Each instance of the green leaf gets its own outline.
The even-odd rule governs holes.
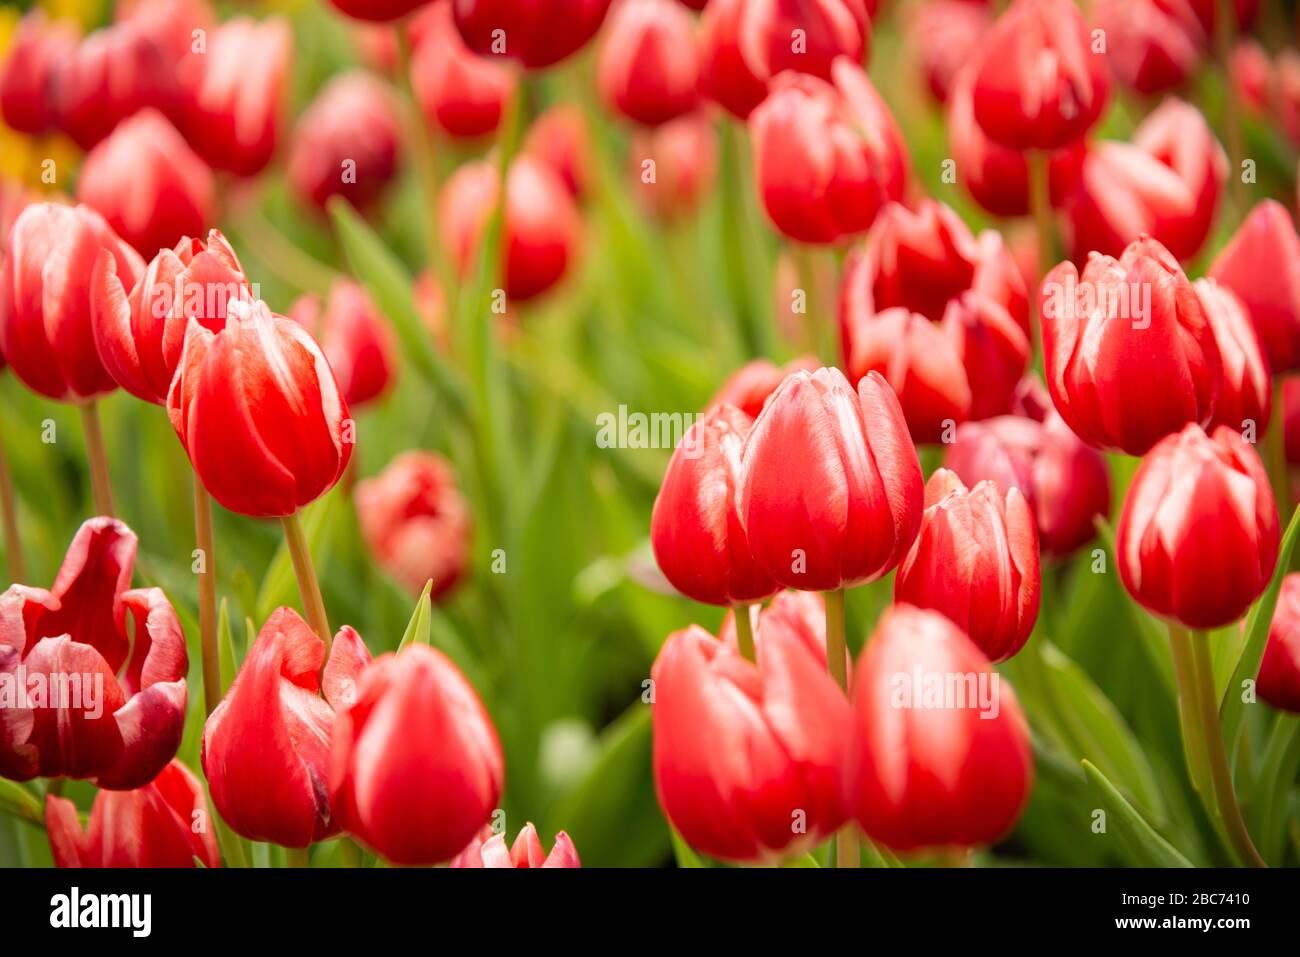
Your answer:
[[[675,829],[670,829],[673,851],[677,866],[684,869],[706,869],[712,866],[692,849]]]
[[[16,782],[0,778],[0,811],[36,823],[43,821],[43,813],[40,801],[29,791]]]
[[[785,869],[797,869],[818,868],[822,867],[812,853],[807,853],[783,863],[781,867]]]
[[[1082,765],[1089,780],[1099,794],[1106,811],[1108,821],[1124,846],[1132,863],[1137,866],[1154,867],[1189,867],[1193,866],[1181,853],[1155,831],[1141,815],[1091,762],[1083,760]]]
[[[238,671],[238,661],[235,653],[227,598],[222,598],[219,609],[218,634],[218,647],[221,677],[221,688],[223,696],[229,689]]]
[[[398,653],[414,642],[428,646],[431,645],[431,596],[432,581],[428,581],[422,592],[398,647]]]

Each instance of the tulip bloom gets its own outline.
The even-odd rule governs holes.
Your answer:
[[[1291,573],[1284,578],[1269,632],[1257,679],[1257,690],[1260,698],[1273,707],[1294,713],[1300,713],[1300,573]]]
[[[770,396],[774,394],[788,376],[797,371],[815,372],[820,365],[814,356],[801,356],[780,368],[769,360],[761,358],[747,363],[730,376],[708,404],[708,409],[725,404],[734,406],[751,418],[757,418]]]
[[[923,495],[922,472],[897,398],[880,374],[867,374],[855,390],[837,369],[821,369],[814,373],[796,372],[773,395],[752,429],[743,448],[738,510],[758,566],[780,584],[803,590],[831,590],[879,578],[901,561],[919,529]]]
[[[1287,208],[1272,200],[1264,200],[1257,204],[1215,260],[1207,273],[1221,285],[1236,294],[1244,305],[1261,339],[1273,373],[1280,374],[1300,368],[1300,241]]]
[[[533,123],[524,139],[522,150],[547,165],[561,180],[575,198],[581,198],[591,180],[590,157],[592,150],[586,120],[581,110],[569,105],[562,104],[550,108]]]
[[[416,596],[431,581],[434,600],[448,593],[465,575],[470,557],[472,522],[469,508],[457,485],[455,472],[450,463],[434,453],[413,450],[396,457],[380,475],[357,483],[354,499],[363,539],[376,562]]]
[[[490,826],[485,827],[450,863],[451,868],[533,869],[538,868],[581,868],[581,863],[577,851],[566,832],[558,831],[552,851],[548,855],[542,845],[534,825],[530,822],[520,831],[512,845],[507,848],[505,834],[494,833]]]
[[[1093,52],[1087,25],[1073,0],[1017,0],[1000,16],[976,53],[973,83],[973,107],[976,120],[989,138],[1013,149],[1055,150],[1083,136],[1099,120],[1109,95],[1109,75],[1106,56]]]
[[[669,0],[623,0],[616,5],[601,43],[597,65],[597,82],[602,98],[609,108],[635,122],[648,126],[657,126],[689,113],[696,108],[699,71],[699,57],[693,19],[683,8]]]
[[[43,134],[54,127],[57,118],[53,97],[52,83],[63,62],[71,55],[77,44],[77,32],[65,21],[50,21],[40,7],[35,7],[22,18],[13,37],[0,73],[0,113],[6,125],[18,132],[30,134]]]
[[[1173,619],[1192,629],[1218,628],[1236,621],[1267,586],[1277,561],[1280,534],[1277,510],[1267,476],[1254,450],[1234,430],[1221,426],[1208,435],[1194,423],[1162,440],[1145,456],[1131,484],[1117,530],[1117,556],[1123,583],[1135,599],[1154,614]]]
[[[690,215],[699,208],[713,186],[717,175],[718,155],[717,138],[712,120],[706,114],[694,113],[668,122],[652,130],[640,130],[633,139],[629,154],[639,198],[647,211],[662,221],[670,221]],[[647,176],[647,169],[653,170],[653,176]]]
[[[1109,468],[1100,452],[1078,439],[1055,411],[1050,409],[1042,422],[1016,415],[1001,416],[959,426],[954,443],[948,447],[944,464],[969,488],[990,479],[1003,493],[1015,488],[1023,493],[1034,515],[1042,552],[1055,556],[1066,556],[1095,537],[1095,517],[1109,515],[1111,495]]]
[[[1107,58],[1118,82],[1140,94],[1153,95],[1181,86],[1198,68],[1207,38],[1189,0],[1094,0],[1092,11],[1097,28],[1105,31],[1108,42]]]
[[[1080,437],[1094,445],[1140,455],[1187,423],[1203,423],[1209,420],[1221,389],[1222,372],[1219,351],[1202,303],[1173,256],[1154,239],[1142,238],[1129,245],[1119,260],[1093,252],[1081,275],[1070,261],[1059,264],[1046,276],[1039,294],[1047,382],[1054,403],[1067,423]]]
[[[222,866],[215,830],[200,779],[181,762],[173,760],[149,783],[130,791],[100,791],[95,795],[87,829],[84,833],[75,805],[69,800],[48,793],[45,800],[45,824],[56,868],[191,868],[197,859],[207,869]]]
[[[451,137],[469,138],[484,136],[496,130],[517,87],[515,72],[507,66],[476,55],[467,48],[455,26],[450,2],[440,2],[428,6],[418,17],[421,30],[410,64],[410,81],[415,98],[426,119]]]
[[[355,425],[325,356],[311,335],[291,319],[273,314],[262,301],[228,301],[226,327],[216,333],[195,322],[188,325],[180,364],[168,396],[168,414],[195,470],[212,497],[229,510],[256,517],[289,516],[333,487],[348,465],[355,441]]]
[[[328,783],[331,798],[343,829],[395,864],[408,866],[431,865],[454,858],[484,826],[496,807],[504,782],[504,759],[495,728],[472,686],[444,654],[417,642],[400,653],[381,656],[360,675],[354,704],[339,714],[333,737]]]
[[[719,605],[753,602],[775,593],[778,584],[759,568],[750,550],[738,509],[737,488],[740,477],[742,446],[754,422],[749,416],[730,405],[715,406],[686,432],[671,459],[652,512],[651,539],[657,563],[673,587],[694,600]]]
[[[747,6],[747,0],[710,0],[702,14],[700,24],[701,61],[700,68],[700,92],[740,119],[745,120],[766,97],[769,77],[757,77],[741,49],[740,37],[741,25]]]
[[[0,279],[0,350],[21,380],[36,393],[60,401],[86,401],[111,391],[117,386],[96,351],[92,327],[91,274],[101,250],[110,254],[123,281],[134,285],[145,265],[137,252],[120,239],[100,214],[85,206],[71,207],[37,202],[23,209],[9,234],[9,250]]]
[[[349,408],[357,409],[385,394],[395,381],[397,373],[397,344],[386,317],[380,313],[364,288],[352,280],[343,279],[334,283],[327,302],[310,293],[301,297],[290,307],[289,316],[310,332],[320,345]]]
[[[870,20],[865,0],[749,0],[743,6],[738,37],[742,54],[755,76],[770,79],[788,70],[806,73],[828,80],[832,79],[835,60],[842,57],[863,65],[867,56],[870,39]]]
[[[964,0],[932,0],[908,11],[906,39],[915,51],[930,93],[940,103],[947,102],[956,77],[965,63],[972,58],[993,25],[993,12],[989,6]]]
[[[527,68],[538,69],[553,65],[575,53],[594,36],[604,20],[611,0],[450,0],[458,27],[469,48],[482,55],[503,56],[518,60]]]
[[[871,839],[900,852],[942,847],[967,847],[995,843],[1013,827],[1027,803],[1034,776],[1029,730],[1013,691],[961,629],[942,615],[903,604],[886,610],[859,660],[853,685],[852,728],[844,777],[847,808]]]
[[[1240,299],[1228,289],[1219,285],[1212,279],[1201,279],[1193,283],[1203,305],[1220,354],[1223,373],[1223,385],[1210,426],[1221,424],[1239,432],[1250,427],[1257,438],[1268,428],[1271,413],[1273,386],[1269,365],[1258,335]]]
[[[272,614],[260,631],[228,692],[208,718],[203,732],[202,764],[216,809],[233,830],[246,838],[300,848],[337,833],[339,825],[326,792],[331,732],[335,729],[336,711],[350,704],[356,693],[358,677],[371,658],[358,633],[346,625],[336,635],[326,664],[324,643],[295,611],[282,607]]]
[[[373,75],[356,71],[335,76],[308,106],[299,119],[288,161],[287,174],[290,186],[299,197],[322,209],[330,197],[340,194],[360,210],[372,203],[398,170],[399,128],[397,109],[390,88]]]
[[[183,730],[187,697],[185,680],[188,664],[184,635],[175,612],[160,588],[129,589],[138,542],[133,532],[118,520],[100,517],[85,522],[72,541],[51,590],[15,584],[0,596],[0,677],[15,699],[0,691],[0,776],[18,780],[46,777],[94,778],[101,789],[129,790],[149,783],[176,754]],[[134,625],[134,637],[128,629],[128,613]]]
[[[581,240],[581,219],[571,194],[549,166],[531,156],[521,155],[512,163],[507,177],[506,204],[502,229],[501,254],[504,265],[504,289],[509,300],[525,301],[546,292],[564,277],[576,257]],[[439,215],[442,238],[456,267],[463,276],[473,267],[487,227],[499,197],[499,179],[495,165],[486,160],[461,166],[445,185],[440,201]]]
[[[347,16],[360,20],[374,22],[387,22],[400,19],[425,4],[429,0],[330,0],[331,5]]]
[[[119,236],[146,255],[175,246],[183,237],[202,234],[215,213],[215,186],[212,171],[163,115],[149,108],[124,121],[87,155],[77,183],[77,199],[101,213]]]
[[[789,73],[773,81],[771,94],[750,116],[749,125],[754,144],[755,177],[765,210],[775,227],[790,238],[806,243],[830,243],[868,228],[885,202],[902,198],[907,178],[907,148],[890,113],[859,65],[843,57],[832,68],[834,85],[811,75]]]
[[[828,838],[845,820],[839,788],[849,704],[826,670],[824,649],[815,648],[782,618],[760,618],[755,638],[757,664],[743,659],[733,645],[721,642],[695,624],[668,637],[654,665],[653,766],[658,801],[672,825],[689,845],[713,857],[729,861],[768,862],[800,853]]]

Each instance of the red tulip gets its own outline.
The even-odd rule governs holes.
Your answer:
[[[556,173],[575,198],[581,198],[591,180],[590,157],[592,150],[585,117],[581,110],[570,105],[561,104],[547,110],[531,126],[524,140],[522,151],[538,159]]]
[[[800,356],[780,368],[767,359],[756,359],[743,366],[730,376],[708,404],[708,409],[727,403],[734,406],[751,418],[757,418],[770,396],[774,394],[788,376],[797,371],[815,372],[820,364],[814,356]]]
[[[577,851],[568,835],[563,831],[558,832],[551,852],[547,854],[531,821],[520,831],[512,845],[507,847],[504,834],[494,833],[490,826],[485,827],[450,863],[451,868],[580,868],[581,864]]]
[[[398,20],[424,5],[429,0],[329,0],[332,6],[345,15],[360,20],[374,22],[385,22]]]
[[[69,800],[48,793],[45,800],[45,823],[55,867],[65,868],[188,868],[196,866],[195,859],[207,868],[221,867],[221,858],[202,783],[183,763],[173,760],[149,783],[130,791],[98,791],[91,809],[88,830],[84,831],[75,805]]]
[[[908,10],[906,38],[915,52],[930,92],[939,103],[947,102],[956,77],[962,67],[978,49],[994,23],[991,6],[966,0],[932,0]]]
[[[450,2],[438,2],[428,6],[417,17],[422,32],[410,64],[411,85],[415,98],[427,120],[450,136],[468,138],[481,137],[496,130],[516,90],[516,73],[507,66],[474,54],[466,46],[455,26]]]
[[[202,234],[214,216],[215,186],[212,171],[163,115],[148,108],[125,120],[87,155],[77,183],[77,199],[101,213],[121,238],[148,255],[172,247],[185,236]]]
[[[701,61],[700,66],[700,92],[742,120],[747,119],[751,113],[767,96],[768,77],[757,77],[742,51],[740,39],[742,19],[746,12],[746,0],[710,0],[704,10],[700,22]]]
[[[639,130],[632,141],[629,157],[633,164],[639,198],[644,208],[661,221],[671,221],[694,213],[706,198],[716,179],[718,160],[717,137],[711,119],[702,113],[694,113],[668,122],[653,130]],[[647,177],[647,168],[653,169],[653,178]]]
[[[127,22],[146,33],[160,48],[171,64],[179,64],[199,43],[194,31],[202,31],[205,41],[217,25],[216,16],[207,0],[122,0],[114,5],[114,19],[118,22]]]
[[[810,74],[832,81],[835,60],[843,56],[857,64],[865,63],[870,41],[870,20],[864,0],[748,0],[741,16],[738,40],[742,54],[755,76],[771,79],[788,70]]]
[[[1117,530],[1117,552],[1122,581],[1134,598],[1151,612],[1196,629],[1218,628],[1236,621],[1267,586],[1277,560],[1280,533],[1277,511],[1267,476],[1254,450],[1234,430],[1221,426],[1208,435],[1194,423],[1162,440],[1145,456],[1131,484]]]
[[[1300,238],[1285,207],[1271,199],[1258,203],[1212,264],[1208,274],[1222,286],[1236,294],[1245,306],[1262,342],[1273,372],[1279,374],[1300,368]]]
[[[449,592],[465,576],[470,556],[472,522],[469,508],[458,487],[455,472],[449,462],[434,453],[413,451],[397,456],[379,476],[358,483],[354,496],[362,536],[375,561],[411,592],[418,595],[430,581],[434,600]]]
[[[780,584],[803,590],[831,590],[881,577],[902,559],[919,529],[923,492],[921,471],[898,400],[881,375],[870,373],[859,382],[856,393],[838,369],[823,369],[811,374],[802,371],[792,374],[771,398],[745,441],[739,492],[739,512],[758,566]]]
[[[1091,10],[1097,27],[1105,32],[1108,42],[1107,58],[1118,82],[1142,95],[1156,94],[1181,86],[1197,69],[1207,38],[1190,3],[1185,0],[1094,0]]]
[[[1040,545],[1045,554],[1064,557],[1095,537],[1095,517],[1109,515],[1111,492],[1109,470],[1103,455],[1077,438],[1056,412],[1050,410],[1042,422],[1016,415],[999,416],[980,422],[967,423],[958,428],[955,442],[946,449],[945,466],[970,488],[990,479],[1005,493],[1015,487],[1023,493],[1035,517]]]
[[[810,654],[824,667],[826,663],[825,601],[822,595],[816,592],[782,590],[777,593],[765,608],[756,603],[749,606],[751,625],[755,633],[766,627],[787,631],[799,640]],[[723,619],[719,632],[719,640],[734,651],[739,650],[734,610],[728,610]],[[846,648],[846,664],[851,664]]]
[[[355,426],[326,358],[313,338],[293,320],[273,314],[262,301],[229,300],[226,327],[215,333],[195,322],[188,325],[181,361],[168,396],[168,414],[196,472],[212,496],[227,509],[246,515],[264,517],[291,515],[332,488],[347,467],[355,440]]]
[[[252,840],[273,842],[288,847],[303,847],[337,833],[340,824],[326,791],[329,769],[330,741],[339,710],[349,705],[357,693],[358,679],[371,658],[360,636],[347,625],[336,635],[326,664],[324,643],[292,608],[279,608],[264,624],[226,695],[208,718],[203,733],[202,764],[217,811],[233,831]]]
[[[682,7],[668,0],[619,0],[601,41],[597,65],[597,82],[602,98],[609,108],[635,122],[648,126],[657,126],[692,112],[697,104],[697,87],[699,75],[699,56],[693,19]]]
[[[531,156],[521,155],[512,164],[507,178],[506,203],[502,236],[502,257],[504,264],[504,290],[509,300],[525,301],[544,293],[561,280],[571,268],[581,242],[581,219],[570,192],[549,166]],[[440,202],[439,214],[442,237],[454,264],[463,276],[472,268],[498,198],[499,186],[496,166],[486,160],[461,166],[446,184]]]
[[[364,288],[351,279],[341,279],[332,286],[327,303],[310,293],[300,297],[290,308],[289,317],[309,331],[320,345],[349,408],[357,409],[385,395],[397,377],[397,344],[387,319],[378,309]]]
[[[1089,30],[1077,6],[1070,0],[1017,0],[1001,15],[983,41],[974,61],[973,104],[975,119],[990,139],[1014,149],[1056,150],[1083,136],[1099,120],[1109,95],[1109,74],[1105,55],[1092,51]]]
[[[138,541],[132,531],[122,523],[103,516],[85,522],[72,541],[51,590],[14,584],[0,598],[0,689],[0,776],[18,780],[45,777],[95,778],[101,788],[127,791],[149,783],[177,753],[185,721],[187,658],[185,640],[176,613],[160,588],[129,589]]]
[[[450,0],[459,30],[470,48],[479,54],[510,57],[531,69],[548,67],[570,56],[586,44],[601,27],[611,0]]]
[[[1029,730],[1013,691],[961,629],[942,615],[903,604],[886,610],[859,660],[853,684],[852,731],[844,777],[846,801],[852,814],[872,840],[901,852],[949,846],[968,847],[996,842],[1012,828],[1026,805],[1034,777]]]
[[[90,277],[100,251],[109,252],[123,281],[133,285],[145,267],[139,255],[116,234],[100,214],[87,207],[38,203],[25,207],[9,233],[9,250],[0,284],[0,349],[17,375],[30,389],[53,400],[82,402],[113,390],[117,386],[97,355],[92,328]]]
[[[1018,385],[1025,372],[1031,353],[1031,342],[1025,331],[1004,306],[990,296],[971,290],[950,302],[941,324],[964,371],[971,395],[969,417],[976,420],[1009,412]]]
[[[1284,577],[1260,666],[1256,687],[1260,698],[1275,708],[1300,714],[1300,573],[1292,573]]]
[[[70,57],[77,44],[77,31],[66,21],[50,21],[40,7],[35,7],[22,18],[13,37],[0,74],[0,113],[6,125],[18,132],[32,134],[46,133],[56,125],[57,117],[53,95],[53,81],[63,62]]]
[[[760,619],[755,641],[757,664],[747,661],[734,649],[695,625],[670,635],[654,663],[653,764],[657,796],[667,818],[688,844],[713,857],[729,861],[768,862],[800,853],[829,837],[845,820],[839,789],[849,703],[826,670],[824,648],[820,657],[782,618]]]
[[[496,808],[504,780],[504,761],[496,730],[472,686],[446,656],[427,645],[413,644],[397,655],[383,655],[361,674],[354,704],[338,716],[331,750],[329,791],[343,829],[398,865],[431,865],[454,858],[482,828]]]
[[[1223,385],[1210,426],[1222,424],[1240,432],[1250,426],[1255,437],[1262,435],[1269,425],[1273,394],[1272,376],[1258,335],[1240,299],[1228,289],[1220,286],[1212,279],[1205,278],[1195,281],[1194,287],[1200,297],[1220,354],[1223,372]]]
[[[1256,115],[1266,115],[1272,108],[1274,77],[1273,65],[1263,47],[1252,38],[1247,37],[1240,40],[1233,49],[1229,65],[1229,76],[1239,102],[1249,112]]]
[[[652,512],[651,539],[658,566],[675,588],[697,601],[719,605],[752,602],[775,593],[778,584],[759,568],[750,549],[737,505],[742,446],[754,422],[749,416],[730,405],[716,406],[686,432],[671,459]]]
[[[398,166],[399,122],[391,90],[375,76],[359,71],[335,75],[300,116],[288,162],[287,174],[290,186],[301,198],[323,209],[330,196],[341,195],[360,210],[372,203],[395,174]]]
[[[1156,240],[1143,237],[1130,245],[1119,260],[1093,252],[1081,275],[1069,261],[1059,264],[1046,276],[1039,294],[1047,383],[1055,405],[1071,428],[1083,439],[1101,448],[1118,449],[1141,456],[1163,437],[1181,429],[1187,422],[1202,423],[1209,419],[1222,388],[1220,353],[1200,300],[1176,260]]]
[[[786,74],[773,82],[771,95],[751,114],[749,124],[754,143],[755,176],[766,212],[776,228],[800,242],[829,243],[867,229],[884,203],[902,196],[907,180],[907,149],[889,111],[858,64],[844,58],[833,66],[834,86],[819,78],[802,74]]]
[[[263,171],[272,160],[283,133],[285,96],[292,68],[293,46],[289,22],[279,16],[257,21],[240,16],[225,22],[208,34],[205,52],[188,54],[179,65],[185,121],[182,129],[192,146],[213,167],[247,177]]]

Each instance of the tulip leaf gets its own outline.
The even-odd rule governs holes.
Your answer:
[[[220,667],[220,683],[223,696],[229,689],[238,671],[238,661],[235,653],[229,612],[228,599],[222,598],[219,609],[218,632],[218,647]]]
[[[796,869],[821,868],[820,864],[812,853],[806,853],[785,862],[780,866],[786,869]]]
[[[0,778],[0,811],[30,822],[39,823],[44,819],[40,802],[32,793],[18,783]]]
[[[1108,829],[1113,827],[1133,864],[1148,867],[1175,867],[1186,868],[1194,866],[1181,853],[1155,831],[1141,815],[1124,797],[1097,767],[1087,760],[1083,760],[1082,765],[1089,781],[1099,795],[1107,815]]]
[[[433,584],[431,580],[425,585],[398,647],[398,653],[413,643],[419,643],[427,646],[431,646],[431,620],[432,612],[430,595]]]
[[[1273,575],[1269,585],[1248,616],[1246,624],[1246,638],[1221,700],[1220,717],[1225,739],[1231,758],[1236,756],[1244,710],[1242,690],[1244,683],[1257,677],[1283,580],[1289,568],[1300,530],[1300,507],[1294,511],[1285,533]]]
[[[670,829],[674,857],[679,868],[688,869],[706,869],[712,867],[707,861],[691,848],[675,829]]]

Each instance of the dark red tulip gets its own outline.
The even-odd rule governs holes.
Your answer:
[[[1219,285],[1212,279],[1205,278],[1195,281],[1194,286],[1201,299],[1220,354],[1223,374],[1223,384],[1210,427],[1221,424],[1241,432],[1249,427],[1254,438],[1261,436],[1268,427],[1272,408],[1273,386],[1271,372],[1258,335],[1240,299],[1228,289]]]
[[[994,19],[991,6],[968,0],[931,0],[909,10],[906,37],[919,60],[921,70],[930,92],[939,103],[946,102],[960,69],[971,58],[991,29]]]
[[[516,72],[507,65],[477,55],[468,49],[455,26],[450,2],[438,2],[428,6],[416,17],[422,28],[409,66],[412,90],[426,120],[452,137],[473,138],[483,136],[496,130],[516,90]]]
[[[761,620],[755,636],[756,665],[696,625],[670,635],[653,665],[654,701],[653,765],[657,797],[669,821],[689,845],[717,859],[745,862],[769,862],[800,853],[828,838],[845,819],[839,788],[848,719],[848,702],[826,670],[824,647],[820,657],[799,632],[780,618]]]
[[[374,22],[386,22],[400,19],[426,4],[429,0],[329,0],[332,6],[345,15],[360,20]]]
[[[523,152],[535,157],[551,168],[560,178],[575,198],[583,197],[592,178],[590,159],[592,151],[586,119],[581,110],[571,105],[560,104],[547,110],[530,127],[523,144]]]
[[[1154,239],[1144,238],[1131,244],[1119,259],[1092,253],[1081,275],[1068,260],[1047,274],[1039,293],[1047,383],[1054,403],[1067,423],[1082,439],[1098,446],[1141,456],[1161,439],[1188,424],[1208,422],[1223,385],[1219,350],[1200,299],[1173,256]]]
[[[565,831],[557,832],[552,850],[548,854],[542,845],[534,825],[530,822],[520,831],[512,845],[507,846],[505,835],[493,832],[490,826],[486,827],[449,863],[452,868],[532,869],[541,868],[578,868],[582,866],[576,849]]]
[[[356,697],[359,676],[371,658],[358,633],[346,625],[336,635],[326,664],[324,643],[293,609],[279,608],[264,624],[226,695],[208,718],[203,733],[202,764],[216,809],[233,831],[252,840],[273,842],[288,847],[304,847],[338,832],[339,823],[327,793],[331,735],[336,725],[336,713]]]
[[[502,56],[517,60],[530,69],[545,68],[565,59],[583,47],[601,27],[611,0],[450,0],[458,28],[470,48],[481,55]]]
[[[296,321],[273,314],[262,301],[232,300],[228,302],[226,327],[215,333],[195,322],[188,325],[181,360],[168,397],[168,414],[196,472],[214,499],[231,511],[256,517],[289,516],[333,487],[349,464],[356,437],[347,404],[319,345]]]
[[[1145,456],[1130,486],[1117,530],[1117,554],[1122,580],[1133,597],[1151,612],[1195,629],[1219,628],[1237,620],[1264,590],[1272,576],[1279,549],[1279,519],[1269,480],[1255,451],[1234,430],[1220,426],[1210,435],[1194,423],[1162,440]]]
[[[362,536],[375,561],[412,593],[418,595],[430,581],[434,600],[448,593],[465,575],[470,558],[472,523],[469,508],[457,484],[456,475],[450,463],[432,452],[413,451],[400,454],[378,475],[357,484],[354,499]]]
[[[1104,31],[1108,41],[1106,56],[1118,83],[1142,95],[1154,95],[1180,86],[1196,71],[1208,40],[1189,0],[1095,0],[1090,8],[1096,27]]]
[[[328,782],[331,799],[343,829],[389,860],[398,865],[430,865],[449,860],[461,852],[494,813],[504,782],[504,759],[495,728],[472,686],[445,654],[417,642],[398,654],[382,655],[362,673],[357,683],[355,703],[340,713],[334,730]]]
[[[601,41],[597,64],[597,84],[603,100],[610,109],[637,123],[649,126],[657,126],[692,112],[698,103],[699,55],[693,19],[683,8],[670,0],[618,0]]]
[[[902,197],[907,178],[907,150],[893,118],[859,65],[844,57],[833,66],[834,85],[807,74],[787,73],[773,82],[771,95],[750,115],[749,125],[754,144],[755,177],[766,212],[777,229],[794,240],[826,244],[868,229],[883,204]]]
[[[301,198],[322,209],[329,198],[339,194],[360,210],[372,203],[395,174],[398,166],[399,122],[391,90],[375,76],[359,71],[335,75],[300,116],[288,161],[287,176],[291,187]]]
[[[1235,293],[1244,305],[1259,334],[1273,372],[1280,375],[1300,367],[1300,241],[1287,208],[1272,200],[1264,200],[1257,204],[1215,260],[1208,272],[1219,284]]]
[[[1270,627],[1267,642],[1261,662],[1256,686],[1260,699],[1276,708],[1294,713],[1300,713],[1300,573],[1291,573],[1284,578]]]
[[[778,584],[758,566],[749,546],[738,505],[742,447],[754,421],[732,405],[715,406],[686,432],[671,459],[651,517],[651,540],[658,565],[670,583],[682,593],[698,601],[718,605],[753,602],[775,593]]]
[[[349,408],[358,409],[384,395],[392,387],[397,375],[397,343],[388,321],[362,286],[351,279],[342,279],[333,284],[327,302],[310,293],[301,297],[290,307],[289,316],[309,331],[320,345]]]
[[[780,368],[769,360],[760,358],[747,363],[730,376],[708,404],[708,409],[725,404],[733,405],[751,418],[757,418],[769,398],[790,374],[800,370],[814,373],[820,364],[813,356],[800,356]]]
[[[87,828],[84,832],[75,804],[71,801],[48,793],[45,800],[45,825],[55,866],[63,868],[191,868],[199,865],[210,869],[222,866],[215,828],[200,779],[181,762],[173,760],[149,783],[129,791],[100,791],[95,795]]]
[[[688,216],[695,212],[707,197],[716,180],[718,161],[717,136],[711,119],[703,113],[693,113],[668,122],[654,129],[638,130],[632,141],[629,154],[639,198],[644,208],[657,219],[668,222]],[[647,169],[653,170],[653,176],[648,176]]]
[[[6,125],[19,133],[40,134],[53,129],[57,121],[53,84],[62,63],[71,55],[77,44],[78,36],[76,28],[66,21],[50,21],[40,7],[35,7],[22,18],[14,34],[0,73],[0,113]]]
[[[174,246],[186,236],[202,235],[214,217],[215,187],[212,171],[164,116],[153,109],[143,110],[126,120],[88,153],[77,181],[77,199],[101,213],[118,234],[146,256]]]
[[[903,559],[919,528],[923,494],[921,470],[897,397],[879,373],[864,376],[855,390],[837,369],[793,373],[767,403],[745,442],[740,483],[740,514],[757,564],[778,583],[802,590],[831,590],[881,577]]]
[[[997,842],[1015,825],[1027,802],[1034,778],[1029,728],[1010,685],[991,666],[987,658],[956,624],[939,614],[904,604],[887,609],[859,660],[853,684],[852,729],[844,779],[847,808],[871,839],[899,852],[942,847],[970,847]]]
[[[177,753],[184,725],[188,660],[181,625],[165,594],[158,588],[130,589],[137,537],[121,522],[103,516],[84,523],[73,540],[50,590],[14,584],[0,598],[0,683],[22,693],[22,700],[0,706],[0,776],[18,780],[46,777],[94,778],[99,787],[126,791],[149,783]]]
[[[145,267],[136,251],[120,239],[100,214],[88,207],[35,203],[22,210],[9,233],[9,247],[0,284],[0,350],[23,383],[39,394],[60,401],[87,401],[117,388],[96,351],[92,325],[91,275],[101,250],[111,254],[122,282],[133,285]]]
[[[1099,120],[1108,99],[1110,81],[1106,55],[1093,52],[1090,31],[1073,0],[1017,0],[1002,14],[982,42],[974,60],[973,103],[975,119],[990,139],[1014,149],[1056,150],[1078,140]]]

